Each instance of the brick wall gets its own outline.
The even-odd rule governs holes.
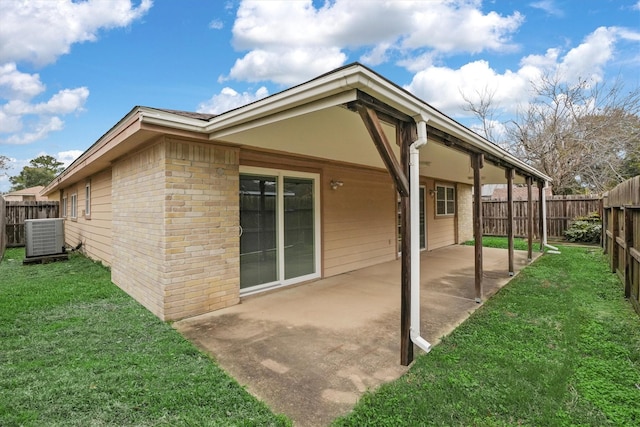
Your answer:
[[[473,239],[473,187],[465,184],[457,184],[457,243],[461,243]]]
[[[113,164],[112,171],[113,252],[112,263],[112,281],[159,317],[164,319],[164,267],[163,242],[164,238],[165,158],[164,144],[160,142],[144,150],[133,154]]]
[[[235,304],[239,301],[238,176],[238,149],[166,138],[162,138],[154,146],[126,157],[113,165],[113,196],[114,260],[112,270],[112,280],[161,319],[172,320],[197,315]]]
[[[166,238],[163,246],[165,275],[165,319],[177,319],[204,313],[238,303],[239,299],[239,160],[238,149],[169,139],[165,143],[166,155],[165,178],[165,214],[164,223]]]

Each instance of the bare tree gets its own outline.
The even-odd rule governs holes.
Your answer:
[[[494,101],[496,90],[491,90],[487,87],[483,87],[482,91],[476,90],[476,98],[479,100],[475,103],[472,98],[468,96],[464,92],[460,92],[465,104],[463,107],[464,110],[470,112],[480,121],[481,131],[481,135],[488,140],[502,146],[502,137],[496,131],[496,123],[498,123],[496,119],[498,107]]]
[[[637,156],[640,152],[640,87],[628,93],[622,94],[622,83],[619,79],[610,86],[581,80],[573,86],[560,82],[557,76],[544,76],[538,84],[532,84],[535,97],[509,128],[509,134],[516,145],[518,155],[553,178],[553,189],[555,194],[564,194],[605,191],[626,178],[624,165],[626,160]]]
[[[493,93],[486,91],[479,93],[480,101],[475,103],[465,96],[467,107],[481,122],[487,138],[496,142],[516,156],[547,174],[553,179],[552,186],[555,194],[566,194],[605,191],[625,179],[640,171],[640,87],[624,93],[622,81],[618,80],[610,85],[582,80],[573,85],[565,83],[556,75],[546,75],[537,83],[531,83],[532,98],[525,108],[521,108],[514,120],[507,123],[507,139],[495,141],[496,136],[489,125],[494,122]]]

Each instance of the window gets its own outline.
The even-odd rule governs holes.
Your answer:
[[[451,186],[436,185],[436,216],[455,215],[455,188]]]
[[[68,195],[64,194],[62,200],[62,217],[65,218],[67,217],[67,196]]]
[[[90,182],[87,182],[85,188],[85,217],[90,217],[91,213],[91,186]]]
[[[72,194],[71,197],[71,218],[77,218],[77,194]]]

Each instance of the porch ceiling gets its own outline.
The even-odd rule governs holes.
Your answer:
[[[340,105],[336,105],[264,124],[248,126],[235,130],[226,130],[221,134],[212,136],[215,140],[273,151],[287,152],[317,158],[368,166],[384,169],[385,166],[359,115]],[[469,155],[429,139],[429,144],[420,149],[420,174],[440,180],[473,184],[473,175]],[[483,184],[506,183],[504,170],[487,162],[481,173]],[[399,145],[393,144],[396,136],[395,126],[382,122],[383,129],[388,140],[392,143],[395,156],[399,161],[400,155]],[[524,179],[518,175],[515,183],[523,183]]]

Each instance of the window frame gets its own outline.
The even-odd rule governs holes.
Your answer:
[[[451,217],[456,215],[456,187],[453,185],[438,183],[435,186],[435,213],[436,217]],[[439,212],[439,202],[444,202],[444,212]],[[444,188],[444,199],[440,198],[439,188]],[[453,202],[453,207],[452,211],[449,211],[449,202]],[[448,190],[452,190],[452,195],[451,200],[448,196]]]
[[[67,194],[65,193],[63,193],[62,200],[62,210],[61,214],[62,218],[66,218],[68,215],[68,208],[67,204],[68,202]]]
[[[88,181],[85,185],[85,208],[84,215],[85,219],[90,219],[91,215],[91,183],[92,182]]]
[[[71,210],[70,215],[71,219],[77,219],[77,193],[72,193],[71,196],[70,200],[71,204],[70,209]]]

